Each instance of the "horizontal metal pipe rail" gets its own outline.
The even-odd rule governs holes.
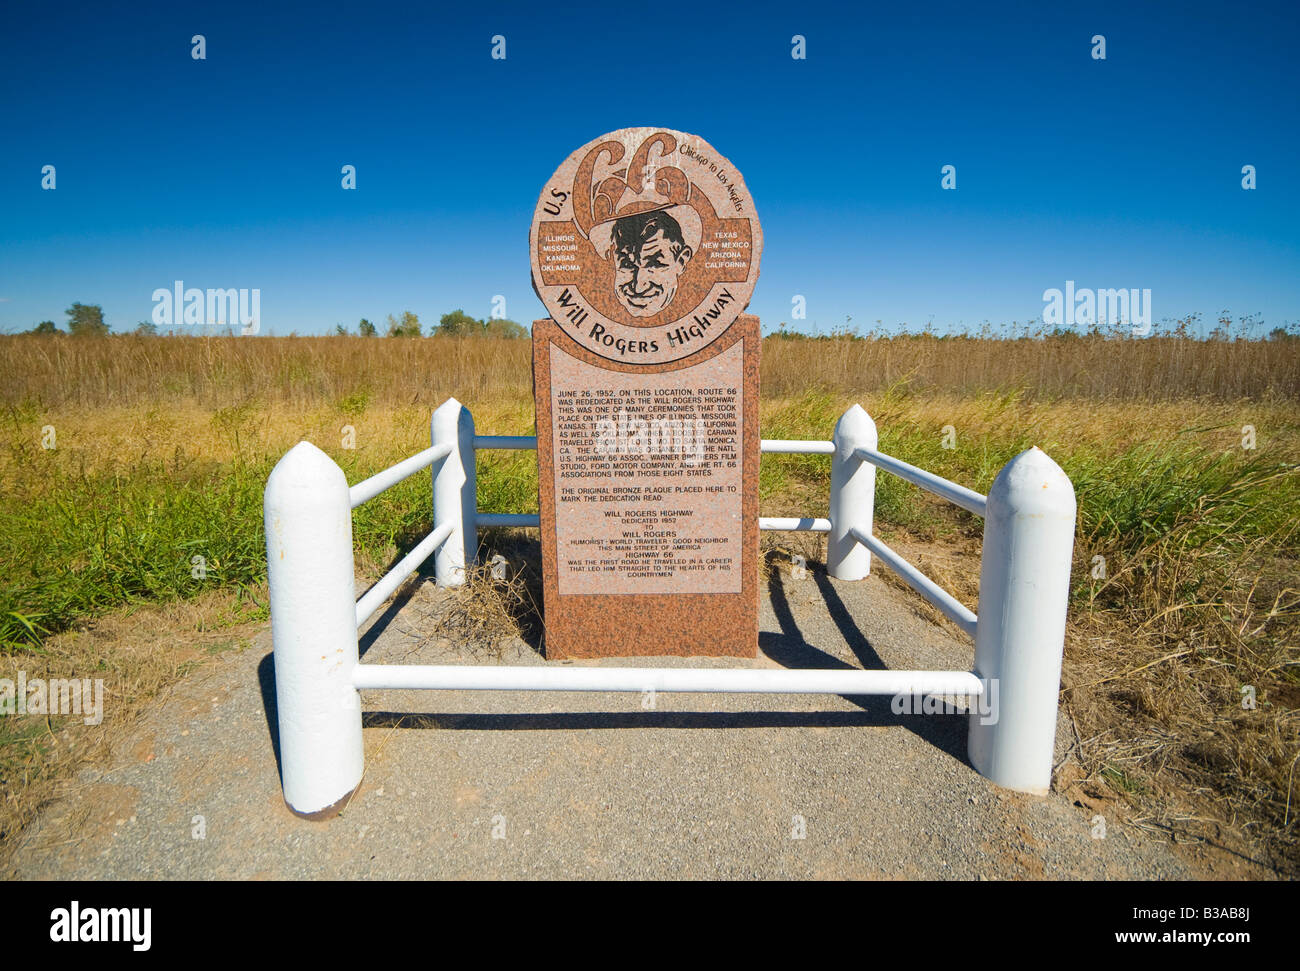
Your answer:
[[[492,665],[381,665],[359,664],[354,668],[352,684],[359,690],[378,689],[654,692],[677,693],[763,693],[859,695],[893,695],[908,694],[980,696],[985,687],[972,672],[835,669],[736,669],[600,667],[523,665],[500,666]]]
[[[540,514],[524,514],[486,513],[480,511],[477,515],[477,525],[484,527],[538,527],[540,523]]]
[[[987,498],[970,489],[867,447],[858,447],[853,454],[864,460],[951,502],[981,517],[986,515]]]
[[[759,530],[772,531],[829,532],[831,528],[830,519],[820,518],[764,517],[759,517]]]
[[[762,439],[760,445],[760,452],[771,454],[835,454],[835,445],[832,441]]]
[[[356,623],[358,627],[362,626],[400,585],[433,553],[448,539],[452,531],[451,523],[445,523],[433,530],[356,602]]]
[[[355,508],[413,474],[447,457],[452,451],[452,447],[449,443],[435,444],[427,449],[352,486],[349,491],[351,507]]]
[[[854,528],[853,534],[858,540],[889,566],[914,590],[923,596],[973,639],[977,633],[977,616],[931,579],[876,537]]]
[[[485,436],[475,435],[474,440],[474,449],[536,450],[537,446],[537,436]]]

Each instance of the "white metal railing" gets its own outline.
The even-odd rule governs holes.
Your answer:
[[[367,621],[399,586],[408,577],[419,567],[430,554],[450,538],[453,528],[451,523],[445,522],[437,527],[418,544],[392,569],[356,602],[356,622],[359,629]]]
[[[537,527],[538,514],[486,513],[477,511],[476,452],[481,449],[537,449],[536,436],[476,436],[469,410],[450,398],[431,417],[431,447],[349,488],[338,464],[309,443],[301,442],[287,453],[269,477],[264,504],[283,787],[287,804],[300,815],[324,815],[336,810],[359,783],[363,765],[359,691],[380,688],[564,691],[646,691],[957,695],[994,701],[994,712],[971,709],[967,750],[976,769],[1002,787],[1044,793],[1050,784],[1075,515],[1074,489],[1058,465],[1034,447],[1004,465],[987,497],[878,451],[876,425],[856,404],[839,419],[831,441],[761,440],[763,453],[831,455],[828,517],[759,517],[760,529],[828,533],[827,573],[838,580],[860,580],[869,574],[872,553],[976,641],[974,671],[767,670],[526,666],[403,666],[359,664],[357,631],[431,554],[438,585],[459,586],[477,553],[479,527]],[[872,527],[877,467],[985,518],[977,615],[874,535]],[[425,467],[432,471],[432,531],[359,599],[355,599],[351,510]]]
[[[984,691],[982,682],[971,672],[870,670],[839,669],[835,670],[748,669],[607,668],[572,666],[519,666],[385,665],[358,665],[353,685],[359,689],[513,690],[732,693],[812,693],[850,695],[872,695],[925,694],[979,697]]]
[[[863,446],[854,451],[857,457],[925,489],[982,518],[986,512],[986,497],[964,487],[868,447]]]
[[[878,538],[854,527],[850,534],[888,565],[914,590],[922,595],[973,638],[977,628],[977,617],[967,608]]]
[[[355,508],[413,474],[448,456],[452,450],[450,443],[440,443],[433,446],[353,486],[349,491],[351,507]]]

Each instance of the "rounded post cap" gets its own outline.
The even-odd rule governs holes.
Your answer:
[[[1045,516],[1068,515],[1072,520],[1076,511],[1076,499],[1072,483],[1059,465],[1036,445],[1014,456],[1000,471],[988,493],[989,508],[1004,508],[1016,514]]]
[[[345,473],[331,457],[308,441],[300,441],[283,456],[274,468],[268,478],[266,489],[268,495],[274,490],[341,486],[346,492],[347,484]]]
[[[877,443],[877,426],[869,414],[858,404],[854,402],[841,416],[836,423],[833,436],[837,442],[847,441],[856,447],[864,445],[874,449]]]
[[[469,411],[466,407],[453,396],[446,399],[434,412],[435,417],[441,417],[445,418],[453,416],[457,417]]]
[[[450,397],[432,412],[431,426],[441,429],[445,434],[458,434],[463,431],[467,431],[472,434],[473,426],[472,413],[454,397]]]

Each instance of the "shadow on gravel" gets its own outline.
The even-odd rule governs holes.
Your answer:
[[[785,594],[781,571],[774,569],[769,573],[768,586],[769,597],[781,633],[760,632],[760,649],[771,659],[786,668],[853,669],[850,665],[807,643],[797,625]],[[966,715],[903,715],[892,712],[890,699],[882,696],[846,696],[845,699],[871,714],[871,720],[858,723],[874,726],[902,726],[958,761],[972,768],[966,753],[968,720]],[[888,667],[858,626],[821,565],[814,569],[810,564],[809,571],[826,605],[827,612],[863,670],[884,670]]]
[[[268,732],[277,766],[277,773],[282,775],[281,753],[278,729],[278,709],[276,701],[274,666],[274,656],[269,652],[258,665],[257,672]]]
[[[411,599],[418,588],[416,583],[406,582],[399,589],[389,604],[374,620],[358,640],[358,649],[359,657],[363,658],[367,652]]]

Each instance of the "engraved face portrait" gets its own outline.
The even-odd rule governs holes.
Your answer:
[[[625,128],[593,140],[570,154],[542,189],[529,236],[534,287],[549,313],[579,345],[602,358],[640,364],[668,363],[695,354],[719,338],[745,309],[758,276],[763,234],[748,191],[736,167],[699,137],[663,128]]]
[[[664,209],[619,218],[614,221],[608,258],[611,263],[616,297],[629,314],[636,317],[647,317],[657,314],[670,304],[677,291],[678,280],[694,254],[678,221]]]

